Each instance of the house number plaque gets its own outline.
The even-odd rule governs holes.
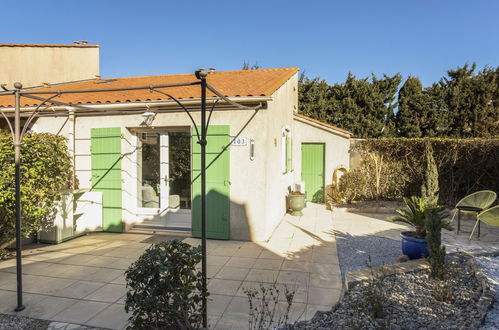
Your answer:
[[[235,139],[234,139],[232,143],[232,146],[246,146],[247,144],[247,138],[245,137],[239,137]]]

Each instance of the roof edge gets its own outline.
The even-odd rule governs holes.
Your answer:
[[[67,110],[68,107],[75,107],[78,112],[78,107],[84,108],[95,109],[118,108],[122,109],[145,108],[148,106],[156,107],[167,106],[176,106],[179,104],[175,101],[170,99],[165,100],[154,100],[133,102],[95,103],[70,103],[62,105],[54,105],[49,108],[55,111]],[[228,97],[228,99],[234,102],[245,103],[261,103],[270,101],[274,98],[271,96],[236,96],[234,97]],[[180,99],[179,101],[184,105],[196,105],[201,104],[201,98],[194,98],[192,99]],[[212,104],[217,101],[219,105],[227,102],[223,100],[220,102],[218,97],[210,97],[206,99],[207,104]],[[14,112],[14,105],[5,106],[0,104],[0,110],[8,112]],[[21,111],[28,111],[37,109],[37,106],[21,106]]]
[[[312,126],[314,126],[318,125],[331,130],[335,131],[335,133],[339,133],[344,136],[353,137],[353,133],[349,131],[323,122],[304,115],[298,113],[294,113],[295,120],[297,119]]]
[[[100,48],[100,45],[94,44],[41,44],[32,44],[10,43],[0,43],[0,47],[28,47],[49,48]]]

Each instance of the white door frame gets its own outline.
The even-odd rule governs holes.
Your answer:
[[[169,136],[167,132],[159,132],[160,136],[160,211],[157,213],[162,213],[169,208],[169,193],[170,189],[169,176]]]
[[[136,215],[143,215],[148,216],[165,214],[169,207],[169,191],[170,185],[168,180],[169,176],[169,143],[168,132],[164,130],[151,130],[152,132],[160,134],[160,202],[159,208],[149,208],[139,207],[138,204],[140,196],[139,189],[139,182],[138,169],[139,157],[141,154],[140,149],[140,141],[137,135],[145,132],[143,131],[133,131],[131,142],[132,142],[132,146],[136,152],[132,152],[132,178],[134,178],[132,188],[135,193],[130,195],[137,197],[131,202],[134,207]]]

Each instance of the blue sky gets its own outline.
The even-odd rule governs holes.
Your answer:
[[[2,30],[0,42],[23,43],[70,43],[74,40],[84,40],[101,45],[101,76],[106,77],[183,73],[191,72],[200,67],[214,67],[218,70],[239,70],[244,61],[257,62],[263,68],[297,66],[310,77],[320,76],[331,83],[344,81],[349,71],[359,77],[365,77],[372,72],[376,75],[402,73],[405,78],[409,75],[419,76],[426,86],[444,75],[446,70],[474,61],[480,66],[499,66],[499,0],[385,1],[381,0],[349,1],[280,1],[276,0],[258,1],[166,1],[89,0],[71,1],[24,1],[2,1]]]

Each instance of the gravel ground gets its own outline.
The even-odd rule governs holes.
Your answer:
[[[342,275],[343,277],[346,272],[359,269],[366,267],[369,260],[369,255],[371,258],[371,265],[376,266],[387,265],[396,263],[396,258],[403,253],[401,253],[401,244],[399,240],[397,241],[386,238],[373,236],[354,236],[337,233],[336,236],[336,240],[339,262]]]
[[[484,324],[480,329],[487,330],[499,329],[499,256],[494,257],[477,257],[476,260],[478,266],[482,269],[483,273],[487,278],[489,282],[491,290],[495,297],[495,301],[491,309],[487,314]]]
[[[105,329],[88,326],[79,325],[66,323],[62,322],[54,322],[46,320],[36,319],[24,316],[16,315],[12,315],[4,314],[0,313],[0,330],[69,330],[67,329],[76,330],[105,330]]]
[[[50,321],[40,320],[26,317],[22,316],[2,314],[0,314],[0,330],[39,330],[46,329],[50,323]]]
[[[469,329],[471,323],[478,313],[476,304],[481,295],[481,288],[472,270],[467,263],[460,262],[455,264],[454,270],[448,281],[450,285],[447,292],[451,293],[451,297],[443,301],[435,300],[435,284],[440,283],[429,278],[428,270],[422,270],[402,275],[386,276],[382,286],[377,287],[384,295],[382,313],[383,317],[373,317],[373,305],[368,303],[369,292],[374,292],[368,281],[361,282],[350,290],[339,304],[331,312],[319,312],[311,321],[297,323],[293,329],[381,329]],[[380,297],[371,293],[370,297]]]

